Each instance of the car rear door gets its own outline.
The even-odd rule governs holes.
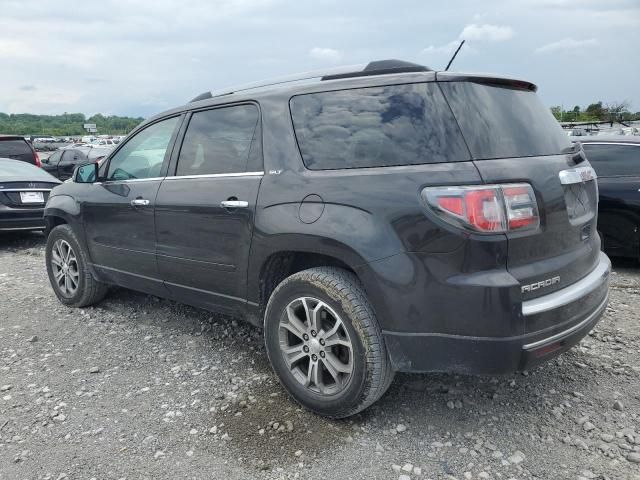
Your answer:
[[[109,158],[104,180],[91,185],[81,205],[83,224],[92,261],[99,273],[114,283],[127,287],[160,295],[167,293],[159,277],[155,257],[155,229],[154,210],[157,192],[165,173],[182,116],[174,116],[156,121],[136,133]]]
[[[632,143],[591,142],[582,144],[586,154],[598,175],[598,182],[600,202],[598,209],[598,230],[603,236],[604,248],[607,253],[614,256],[628,256],[636,258],[640,257],[640,143]]]
[[[253,229],[256,197],[263,174],[258,106],[253,104],[240,104],[193,112],[190,116],[180,149],[176,148],[169,175],[161,184],[156,201],[157,260],[159,272],[167,287],[175,297],[187,303],[227,311],[240,311],[245,307],[247,267]]]

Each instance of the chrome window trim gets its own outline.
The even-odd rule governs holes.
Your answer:
[[[49,188],[14,188],[6,189],[0,188],[0,192],[23,192],[30,191],[45,192],[49,192],[53,189]]]
[[[97,185],[108,184],[117,184],[133,182],[137,182],[154,181],[162,180],[166,177],[150,177],[146,178],[137,179],[115,180],[107,180],[100,182],[93,182],[93,184],[99,184]],[[85,182],[81,182],[79,183],[83,183]]]
[[[601,142],[581,142],[582,147],[583,146],[594,145],[618,145],[631,146],[640,147],[640,143],[619,142],[607,141],[603,141]]]
[[[585,277],[571,285],[557,291],[522,303],[522,312],[524,316],[533,315],[552,310],[576,301],[590,293],[604,283],[608,281],[611,269],[611,263],[608,257],[600,251],[598,264],[594,270]]]
[[[206,174],[175,176],[169,176],[164,179],[168,180],[191,179],[204,178],[208,178],[247,177],[259,177],[264,175],[264,171],[257,172],[243,172],[233,173],[211,174]]]
[[[559,172],[558,174],[561,184],[568,185],[587,182],[588,181],[597,180],[597,175],[594,169],[590,166],[585,166],[583,167],[578,167],[565,170]]]

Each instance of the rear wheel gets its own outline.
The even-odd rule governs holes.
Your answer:
[[[268,303],[265,315],[265,341],[268,355],[275,372],[292,397],[305,407],[321,415],[337,418],[350,416],[366,408],[374,402],[386,391],[394,375],[372,307],[356,277],[349,272],[336,268],[322,267],[302,271],[287,278],[275,289]]]
[[[59,225],[52,230],[47,238],[46,253],[46,263],[49,279],[55,294],[62,303],[69,306],[78,307],[88,306],[98,302],[104,298],[108,289],[107,285],[94,279],[88,268],[88,257],[80,245],[72,228],[68,225]]]

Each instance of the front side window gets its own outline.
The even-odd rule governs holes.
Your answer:
[[[174,131],[180,117],[173,117],[153,124],[136,134],[116,153],[109,163],[107,180],[123,180],[152,178],[160,176],[163,162]]]
[[[619,176],[640,176],[640,145],[592,144],[584,143],[583,147],[588,159],[598,176],[606,177]]]
[[[214,174],[237,173],[245,172],[253,139],[257,128],[259,115],[257,107],[253,105],[241,105],[196,112],[191,117],[183,142],[178,161],[176,175],[181,176]]]
[[[425,164],[469,160],[469,153],[451,112],[438,86],[432,82],[335,91],[300,95],[291,98],[290,107],[297,140],[305,166],[313,170],[340,169]]]
[[[84,155],[80,151],[76,150],[65,150],[60,163],[62,165],[75,164],[86,159]]]
[[[57,151],[48,158],[42,160],[42,163],[53,165],[57,165],[57,164],[60,160],[61,157],[64,152],[62,151]]]

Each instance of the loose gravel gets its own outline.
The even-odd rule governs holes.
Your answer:
[[[117,288],[97,307],[73,310],[58,303],[48,283],[44,263],[44,236],[36,234],[3,234],[0,238],[0,479],[211,479],[347,478],[356,479],[640,479],[640,268],[633,262],[615,264],[610,306],[598,327],[570,352],[533,371],[499,377],[477,377],[454,375],[399,375],[387,394],[374,406],[349,420],[329,421],[303,410],[284,393],[267,363],[260,331],[246,324],[155,297]]]

